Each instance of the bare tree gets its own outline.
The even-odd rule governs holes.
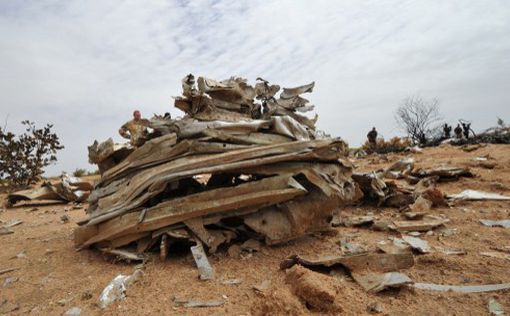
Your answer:
[[[438,128],[441,118],[439,110],[439,100],[436,98],[429,100],[424,100],[421,96],[416,95],[405,98],[395,112],[395,119],[399,127],[408,134],[414,143],[425,144]]]

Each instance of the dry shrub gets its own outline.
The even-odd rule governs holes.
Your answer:
[[[388,141],[386,141],[382,138],[377,138],[375,146],[367,141],[363,144],[362,149],[368,153],[379,153],[383,154],[393,152],[401,152],[412,146],[412,141],[408,138],[393,137]]]

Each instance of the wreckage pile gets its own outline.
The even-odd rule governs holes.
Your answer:
[[[15,192],[8,195],[6,206],[10,207],[21,201],[48,201],[71,202],[79,203],[86,201],[89,196],[90,192],[93,188],[92,184],[79,178],[70,175],[66,173],[63,173],[59,182],[53,184],[47,181],[42,183],[40,187]]]
[[[326,137],[314,127],[318,116],[312,119],[300,113],[311,111],[315,107],[300,95],[312,91],[314,83],[290,89],[284,88],[277,98],[279,87],[261,79],[253,87],[240,77],[217,81],[199,77],[196,85],[194,76],[188,75],[183,80],[183,96],[175,98],[175,106],[187,114],[182,118],[172,119],[168,116],[152,118],[147,124],[152,130],[142,146],[135,148],[115,145],[112,140],[89,147],[89,159],[98,165],[102,174],[89,198],[88,219],[81,222],[75,232],[75,243],[79,250],[91,246],[107,252],[139,256],[148,250],[157,249],[164,260],[171,245],[186,243],[192,246],[192,254],[203,253],[203,243],[211,254],[221,245],[236,239],[259,239],[271,245],[281,243],[309,233],[330,229],[330,221],[334,210],[361,197],[362,193],[351,177],[352,166],[345,158],[348,153],[347,143],[338,138]]]

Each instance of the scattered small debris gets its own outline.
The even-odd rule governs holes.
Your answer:
[[[460,293],[476,293],[497,291],[510,289],[510,283],[497,284],[481,285],[467,286],[445,285],[436,284],[428,283],[414,283],[412,286],[417,289],[426,290],[438,291],[442,292],[446,292],[450,291]]]
[[[18,278],[16,277],[8,277],[4,279],[3,287],[7,287],[18,281]]]
[[[503,315],[505,314],[502,305],[493,298],[490,298],[488,302],[488,306],[489,312],[491,315]]]
[[[10,258],[12,259],[18,259],[27,258],[26,252],[27,251],[23,250],[21,251],[14,256]]]
[[[176,298],[174,300],[174,305],[177,307],[195,308],[206,307],[217,307],[221,306],[225,304],[225,300],[212,300],[208,301],[190,300],[183,300]]]
[[[505,220],[489,220],[483,219],[479,221],[482,225],[491,227],[495,227],[497,226],[505,228],[510,228],[510,221],[509,219]]]
[[[80,316],[81,312],[81,308],[77,307],[72,307],[64,313],[64,316]]]
[[[100,296],[98,303],[97,303],[100,308],[104,308],[115,301],[124,299],[126,290],[129,285],[139,280],[143,275],[143,271],[139,270],[135,270],[133,274],[128,276],[120,274],[117,276],[105,287]]]
[[[61,216],[60,219],[61,223],[64,223],[65,224],[70,222],[70,217],[66,214],[65,214]]]
[[[242,283],[242,279],[225,279],[227,280],[223,280],[221,283],[225,285],[238,285]]]

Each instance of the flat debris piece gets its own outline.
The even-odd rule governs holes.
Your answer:
[[[414,283],[412,286],[417,289],[426,290],[438,291],[442,292],[446,292],[450,291],[458,293],[477,293],[499,291],[506,290],[510,290],[510,283],[497,284],[481,285],[465,286],[449,285],[445,285],[426,283]]]
[[[496,193],[487,192],[472,190],[465,190],[458,194],[448,195],[447,198],[451,200],[457,201],[458,200],[471,201],[494,200],[510,200],[510,197],[501,195]]]
[[[510,220],[487,220],[483,219],[479,221],[482,225],[492,227],[497,227],[510,228]]]
[[[434,176],[438,176],[440,181],[449,181],[456,180],[460,177],[472,177],[474,176],[468,168],[454,167],[438,167],[440,168],[426,169],[419,169],[412,172],[411,175],[417,177],[422,178]]]
[[[358,273],[356,272],[351,274],[354,280],[364,288],[367,292],[376,293],[388,288],[392,288],[399,287],[407,285],[412,284],[412,280],[406,275],[398,272],[376,273],[372,272]]]
[[[330,268],[339,265],[343,266],[352,271],[366,270],[366,269],[379,272],[390,272],[402,269],[406,269],[412,267],[414,264],[414,258],[412,253],[400,253],[396,254],[367,254],[347,256],[320,256],[315,258],[311,258],[294,255],[281,262],[280,267],[282,269],[287,269],[297,264],[307,267],[325,267]]]
[[[208,260],[205,252],[201,242],[196,239],[196,245],[191,247],[191,251],[194,259],[199,271],[199,276],[200,280],[210,280],[214,278],[214,271]]]
[[[402,240],[404,241],[411,246],[411,248],[416,250],[421,253],[425,254],[426,253],[430,253],[431,249],[427,241],[424,240],[416,237],[408,236],[402,236]]]
[[[426,231],[428,231],[449,222],[449,219],[440,219],[424,218],[423,220],[401,221],[393,221],[392,225],[390,225],[390,228],[394,229],[401,232]]]
[[[134,253],[130,251],[123,249],[117,249],[99,248],[100,251],[107,254],[115,256],[120,259],[122,259],[128,261],[143,261],[147,258],[141,254]]]
[[[504,315],[505,313],[502,305],[493,298],[490,298],[488,304],[488,308],[491,315]]]
[[[359,226],[370,225],[374,222],[375,218],[374,216],[351,216],[353,217],[349,217],[341,218],[341,222],[344,226],[349,227],[355,227]]]
[[[174,303],[176,307],[196,308],[213,307],[217,307],[221,306],[225,304],[225,300],[210,300],[206,301],[198,300],[186,300],[176,299],[175,298]]]
[[[503,259],[510,260],[510,254],[506,253],[499,252],[493,251],[489,251],[491,252],[480,252],[480,255],[488,257]]]

